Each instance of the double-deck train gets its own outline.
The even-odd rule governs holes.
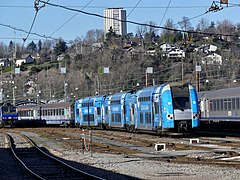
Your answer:
[[[170,83],[149,87],[135,91],[121,92],[110,95],[102,95],[86,97],[76,100],[74,104],[70,103],[35,104],[21,105],[17,107],[18,119],[15,123],[16,125],[23,124],[60,125],[69,125],[72,123],[78,127],[82,127],[87,126],[91,127],[112,128],[121,128],[131,132],[138,131],[153,131],[161,133],[165,131],[178,132],[189,132],[198,128],[199,126],[199,117],[198,98],[197,93],[193,85],[189,84],[178,84]]]
[[[124,128],[131,132],[134,131],[143,130],[161,132],[167,131],[178,132],[188,132],[199,127],[198,97],[195,88],[190,84],[164,84],[157,86],[149,87],[139,90],[135,93],[131,92],[123,92],[106,96],[94,96],[82,98],[75,102],[75,124],[80,127],[85,126],[91,126],[107,128]]]
[[[223,127],[226,125],[233,125],[232,128],[237,127],[234,125],[238,125],[240,121],[240,87],[236,87],[234,88],[228,88],[210,91],[205,92],[201,92],[198,94],[200,102],[199,107],[200,107],[201,125],[205,126],[213,126],[218,127],[222,126]]]

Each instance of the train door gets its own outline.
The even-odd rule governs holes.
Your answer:
[[[153,102],[152,108],[153,106],[153,114],[152,112],[153,116],[152,114],[153,122],[153,129],[158,130],[160,130],[162,125],[161,122],[162,124],[161,119],[160,107],[159,94],[159,90],[157,90],[156,94],[155,92],[153,96],[153,100],[152,104]],[[160,88],[161,87],[157,88],[160,89]]]
[[[135,94],[133,95],[131,95],[130,104],[130,118],[129,127],[129,131],[132,132],[133,132],[135,128],[134,124],[135,126],[136,112],[136,105],[135,101],[136,103],[136,98]]]
[[[198,113],[199,115],[198,104],[198,98],[197,93],[195,89],[192,85],[189,85],[190,102],[191,106],[192,120],[192,128],[200,127],[199,126],[199,118]]]
[[[145,130],[147,129],[152,130],[153,125],[152,120],[152,101],[150,96],[146,96],[148,97],[141,97],[137,99],[139,99],[138,118],[138,128],[141,129],[145,129]]]
[[[161,90],[161,107],[162,127],[163,129],[174,128],[174,115],[173,102],[172,97],[171,88],[169,84],[166,84]]]

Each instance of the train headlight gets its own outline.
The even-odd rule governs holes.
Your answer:
[[[198,114],[194,114],[193,116],[193,120],[194,119],[198,118]]]
[[[173,115],[172,114],[168,114],[167,117],[167,119],[173,120]]]

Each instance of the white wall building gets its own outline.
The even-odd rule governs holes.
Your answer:
[[[168,58],[185,58],[185,52],[183,50],[176,48],[171,50],[170,50],[167,55]]]
[[[108,8],[104,10],[104,17],[107,17],[105,18],[104,19],[104,32],[105,34],[109,32],[110,27],[112,27],[113,30],[116,34],[121,35],[123,36],[127,34],[127,30],[126,15],[126,10],[123,10],[123,8]],[[117,19],[121,20],[120,21],[116,20]],[[114,19],[110,19],[113,18],[115,18]],[[123,22],[124,21],[126,22]]]
[[[219,63],[217,64],[222,65],[222,56],[215,53],[210,53],[208,54],[202,58],[202,63],[205,64],[209,64],[214,65],[212,64]]]

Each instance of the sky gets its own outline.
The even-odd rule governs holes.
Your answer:
[[[0,41],[8,45],[11,40],[19,43],[23,43],[23,38],[27,38],[25,44],[32,42],[30,41],[38,42],[38,40],[43,40],[45,39],[35,35],[27,35],[29,31],[43,36],[55,38],[61,38],[66,41],[70,41],[76,39],[77,37],[83,39],[85,36],[87,31],[94,29],[104,29],[104,19],[95,16],[91,16],[57,7],[46,5],[38,10],[34,24],[33,20],[36,13],[34,6],[34,2],[38,0],[0,0]],[[232,7],[233,4],[240,4],[240,0],[229,0],[229,7],[222,5],[224,7],[221,11],[205,13],[214,2],[210,0],[49,0],[49,3],[60,5],[87,12],[102,15],[105,8],[120,7],[125,9],[127,13],[127,20],[142,23],[152,21],[159,26],[164,26],[166,19],[173,19],[174,24],[181,21],[184,16],[189,18],[194,28],[201,18],[204,18],[211,22],[212,21],[216,22],[218,21],[229,20],[235,24],[240,22],[240,6],[236,6]],[[127,23],[127,30],[129,32],[136,33],[137,25]],[[39,3],[39,7],[43,5],[43,3]]]

